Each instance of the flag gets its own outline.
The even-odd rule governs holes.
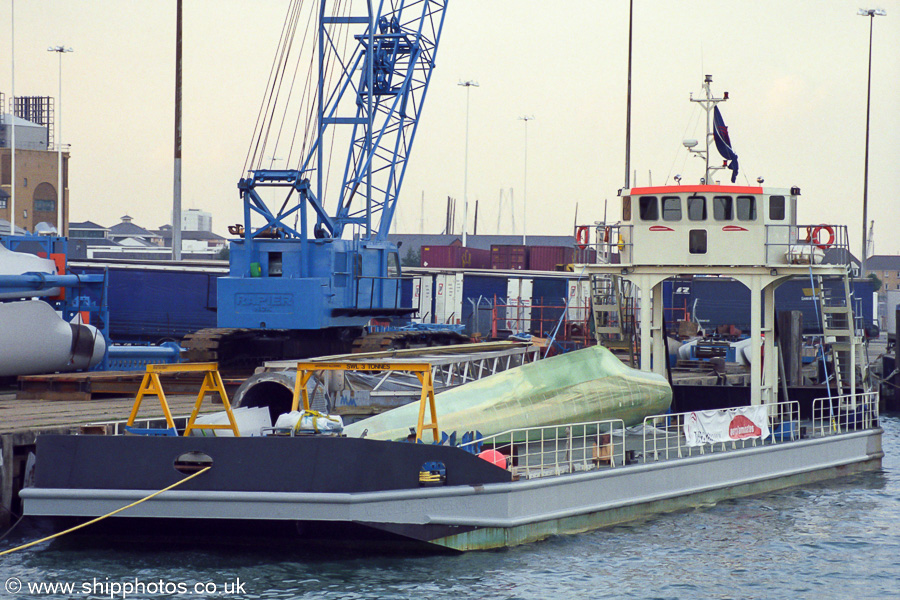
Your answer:
[[[731,162],[727,167],[733,171],[731,182],[735,183],[739,168],[738,163],[738,157],[732,148],[727,128],[717,106],[714,106],[714,126],[713,130],[715,142],[718,151],[723,158]]]

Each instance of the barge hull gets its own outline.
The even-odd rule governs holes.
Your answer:
[[[351,523],[389,538],[404,538],[414,543],[428,542],[438,549],[462,551],[495,548],[532,542],[554,535],[576,533],[668,512],[879,469],[882,461],[881,430],[877,429],[724,452],[519,481],[497,481],[508,472],[500,469],[466,473],[466,483],[450,484],[450,467],[475,456],[447,447],[369,441],[399,455],[412,453],[407,465],[416,465],[431,450],[468,458],[459,463],[448,463],[448,486],[432,487],[404,486],[387,489],[376,482],[392,480],[386,474],[404,463],[375,461],[371,464],[390,465],[369,475],[366,490],[349,491],[354,478],[347,478],[344,492],[221,489],[213,477],[191,481],[184,488],[170,491],[110,519],[109,526],[137,519],[161,525],[198,520],[213,523],[280,522],[303,538],[302,532],[319,530],[310,523]],[[82,487],[70,484],[63,487],[42,486],[40,474],[37,487],[22,491],[26,514],[34,516],[91,518],[101,516],[148,495],[148,489]],[[144,439],[141,475],[172,468],[173,449],[162,443],[146,444]],[[227,455],[244,440],[230,440],[231,448],[225,453],[224,438],[202,439],[217,457],[217,464],[228,465]],[[107,468],[107,481],[127,481],[132,478],[125,463]],[[296,455],[311,457],[316,454],[303,447],[314,438],[284,440],[295,444]],[[311,489],[309,477],[291,478],[295,490]],[[55,462],[57,474],[70,473],[63,458]],[[486,473],[495,477],[495,481],[479,483]]]

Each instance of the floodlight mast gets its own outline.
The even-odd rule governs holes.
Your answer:
[[[860,276],[865,278],[867,263],[867,241],[866,237],[867,213],[868,173],[869,151],[870,111],[871,89],[872,34],[873,30],[874,16],[886,16],[886,11],[883,9],[859,9],[858,15],[870,17],[870,24],[868,56],[868,80],[866,114],[865,152],[864,167],[864,184],[862,214],[862,227],[861,231],[862,243],[862,250],[860,258]]]

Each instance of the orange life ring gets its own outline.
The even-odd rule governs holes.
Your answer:
[[[589,237],[589,228],[586,226],[579,226],[576,231],[576,243],[580,249],[584,249],[588,245]]]
[[[833,227],[829,225],[821,225],[813,228],[810,234],[810,242],[819,248],[825,250],[833,246],[835,239],[835,233]],[[820,241],[820,232],[825,231],[828,235],[828,240],[825,242]]]

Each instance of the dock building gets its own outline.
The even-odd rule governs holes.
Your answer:
[[[5,95],[0,92],[0,219],[10,222],[14,221],[15,226],[34,233],[36,224],[44,222],[53,225],[63,236],[68,234],[67,224],[69,211],[68,178],[70,152],[67,144],[62,147],[62,193],[57,190],[59,177],[59,152],[53,137],[54,121],[54,99],[50,97],[17,97],[9,103],[11,113],[4,112],[7,105]],[[15,215],[10,215],[13,208],[12,149],[13,127],[15,131]],[[58,204],[62,201],[62,224],[58,223]]]

